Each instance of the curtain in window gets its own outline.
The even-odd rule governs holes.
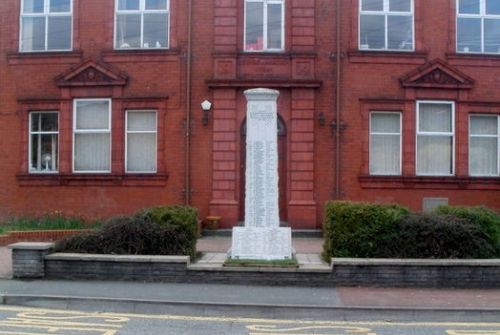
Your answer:
[[[438,175],[449,175],[453,173],[453,139],[452,110],[450,104],[437,104],[428,103],[419,105],[419,119],[417,143],[417,173],[421,174]]]
[[[400,141],[400,114],[378,113],[372,113],[371,118],[370,158],[370,174],[380,174],[395,175],[400,174],[400,154],[401,150]]]
[[[498,175],[498,157],[499,153],[498,140],[498,116],[472,116],[470,120],[470,151],[469,156],[470,174],[472,175],[485,176]]]
[[[127,172],[155,172],[156,170],[157,152],[156,123],[156,112],[127,112]]]

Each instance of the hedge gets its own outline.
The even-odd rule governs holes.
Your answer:
[[[324,227],[325,240],[323,254],[324,259],[328,260],[333,257],[374,258],[494,258],[500,256],[500,235],[495,235],[499,226],[493,223],[499,217],[494,212],[484,209],[480,210],[474,209],[440,208],[437,213],[425,214],[413,214],[406,208],[395,205],[383,205],[348,202],[329,202],[326,206],[326,213]]]
[[[158,207],[144,210],[132,216],[114,218],[107,221],[102,227],[91,232],[72,236],[57,243],[55,247],[56,251],[61,252],[103,254],[165,255],[190,255],[193,259],[196,255],[197,225],[197,210],[190,207],[172,206],[170,207]]]

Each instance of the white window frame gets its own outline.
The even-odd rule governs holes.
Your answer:
[[[20,0],[21,4],[21,10],[19,18],[19,28],[20,26],[19,35],[19,52],[25,53],[48,52],[52,52],[73,51],[73,30],[74,26],[73,13],[73,1],[75,0],[70,0],[70,12],[59,12],[53,13],[49,12],[50,8],[50,0],[44,0],[44,13],[24,13],[24,0]],[[49,17],[67,16],[70,15],[71,19],[71,26],[70,49],[48,49],[48,21]],[[45,42],[44,40],[45,50],[23,50],[22,46],[23,28],[23,18],[27,17],[44,17],[45,19]]]
[[[399,171],[396,173],[377,173],[370,170],[369,175],[392,176],[402,175],[402,147],[403,143],[402,138],[402,122],[403,116],[401,112],[379,111],[371,111],[369,117],[369,170],[371,166],[372,151],[371,150],[372,136],[375,135],[375,136],[379,135],[388,136],[399,136]],[[377,132],[372,132],[372,115],[376,114],[399,115],[399,133]]]
[[[455,101],[429,100],[423,100],[421,101],[417,101],[416,118],[416,127],[415,150],[415,171],[417,176],[454,176],[456,167],[455,166],[455,140]],[[419,136],[434,136],[436,137],[441,136],[452,137],[452,146],[451,150],[452,154],[452,160],[451,164],[452,170],[450,174],[421,173],[418,172],[418,140]],[[419,130],[420,110],[420,106],[427,104],[437,104],[450,105],[451,107],[452,118],[451,121],[451,132],[422,132]]]
[[[471,152],[471,138],[475,137],[476,138],[497,138],[497,147],[500,151],[500,115],[488,114],[470,114],[469,117],[469,144],[468,149],[469,171],[469,175],[473,177],[496,177],[500,176],[500,152],[498,153],[497,158],[497,173],[495,174],[484,175],[484,174],[472,174],[470,154]],[[474,117],[488,117],[497,118],[497,135],[477,134],[473,135],[471,131],[471,126],[472,124],[471,119]]]
[[[29,111],[28,134],[29,137],[28,142],[28,170],[30,174],[55,174],[59,173],[59,167],[60,157],[59,153],[60,145],[60,134],[59,136],[60,122],[59,111]],[[57,135],[57,169],[48,171],[40,170],[32,170],[32,163],[31,159],[32,147],[33,146],[32,141],[32,135],[39,135],[41,139],[41,135]],[[32,114],[57,114],[58,126],[58,131],[32,131]]]
[[[243,46],[243,50],[248,53],[265,52],[280,52],[284,51],[285,47],[285,0],[244,0],[244,25]],[[263,46],[262,50],[248,50],[246,41],[247,35],[246,31],[247,25],[247,3],[251,2],[258,3],[263,3]],[[268,48],[268,4],[282,4],[282,10],[281,14],[282,18],[281,27],[281,48]]]
[[[482,54],[499,55],[500,51],[495,53],[496,52],[485,52],[485,36],[484,23],[485,19],[496,19],[500,20],[500,15],[486,14],[486,0],[480,0],[480,14],[463,14],[459,13],[460,8],[459,7],[459,0],[456,0],[456,34],[455,38],[456,40],[456,44],[455,48],[457,53],[468,54]],[[473,51],[467,51],[459,50],[458,43],[458,18],[473,18],[481,20],[481,52]]]
[[[87,98],[83,99],[73,99],[73,130],[72,141],[72,169],[73,173],[89,174],[98,173],[111,173],[112,165],[112,122],[112,100],[108,98]],[[85,170],[81,171],[75,169],[75,142],[76,134],[95,134],[98,133],[104,133],[109,134],[110,139],[109,154],[109,170],[101,170],[89,171]],[[80,130],[76,129],[77,113],[77,103],[80,101],[104,101],[108,102],[108,129],[88,129]]]
[[[115,50],[162,50],[169,49],[170,45],[170,28],[171,24],[170,15],[170,0],[166,0],[167,4],[166,9],[156,10],[145,10],[145,0],[139,0],[139,10],[119,10],[118,8],[119,0],[115,0],[114,30],[113,44]],[[166,28],[167,30],[167,43],[165,47],[144,47],[144,14],[149,14],[151,13],[155,14],[163,13],[167,13],[167,20],[168,24]],[[118,28],[117,19],[119,14],[139,14],[141,17],[140,45],[142,47],[119,47],[117,44],[117,26]]]
[[[131,109],[132,110],[126,110],[125,131],[125,172],[129,174],[153,174],[157,173],[158,165],[158,157],[157,153],[158,147],[158,114],[157,110],[152,109],[148,110],[143,109],[139,110],[135,110]],[[152,171],[130,171],[128,168],[128,134],[155,134],[155,149],[156,155],[155,169]],[[129,113],[150,113],[154,112],[156,117],[155,120],[155,126],[156,126],[154,131],[128,131],[128,119]]]
[[[410,0],[411,2],[411,11],[409,12],[389,11],[389,0],[383,0],[383,11],[362,11],[362,0],[358,0],[359,11],[358,20],[358,49],[362,51],[370,51],[374,52],[379,51],[404,52],[415,52],[415,11],[414,0]],[[412,17],[412,49],[388,49],[388,16],[391,15],[408,16]],[[367,48],[362,48],[361,35],[361,17],[363,14],[368,15],[379,15],[385,17],[384,29],[385,27],[385,47],[381,49]]]

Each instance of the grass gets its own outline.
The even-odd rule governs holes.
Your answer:
[[[295,258],[282,260],[265,260],[243,259],[233,259],[229,258],[224,262],[223,266],[232,267],[284,267],[295,268],[299,267],[298,262]]]
[[[41,217],[35,218],[23,217],[13,218],[0,225],[0,234],[6,233],[10,231],[23,231],[46,230],[67,230],[90,229],[94,228],[100,225],[99,221],[89,223],[81,218],[75,217],[66,217],[59,214],[47,215]]]

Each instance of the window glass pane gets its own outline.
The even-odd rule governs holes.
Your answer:
[[[444,175],[448,175],[452,173],[452,136],[418,136],[417,143],[417,173],[422,174]]]
[[[470,118],[471,125],[470,123],[470,131],[471,135],[498,135],[498,116],[474,116]]]
[[[385,49],[385,17],[382,15],[361,15],[360,21],[360,49]]]
[[[109,101],[77,101],[76,126],[77,130],[101,129],[102,130],[109,129]]]
[[[141,15],[139,14],[126,15],[122,14],[117,16],[116,39],[116,48],[140,48],[141,38],[140,39],[141,29]]]
[[[500,15],[500,1],[498,0],[486,0],[486,14],[493,15]]]
[[[458,51],[463,52],[481,52],[481,19],[469,18],[457,18],[457,43]]]
[[[480,0],[459,0],[459,13],[462,14],[480,14]],[[493,0],[496,1],[498,0]]]
[[[110,134],[98,134],[94,133],[92,134],[75,134],[75,138],[74,167],[76,171],[110,171]]]
[[[384,7],[383,0],[362,0],[362,10],[365,11],[383,11]]]
[[[71,12],[71,0],[50,0],[50,6],[49,10],[51,13],[62,12]]]
[[[156,112],[127,112],[127,130],[132,131],[156,131]]]
[[[394,16],[390,15],[388,18],[388,48],[398,50],[408,50],[413,48],[413,30],[412,26],[413,16]]]
[[[262,2],[246,2],[246,19],[245,36],[246,43],[245,50],[263,50],[263,4]]]
[[[500,19],[484,19],[484,25],[485,43],[484,50],[485,52],[494,53],[500,53]]]
[[[140,1],[138,0],[118,0],[118,10],[139,10],[140,8]]]
[[[47,43],[48,43],[47,50],[66,50],[71,49],[71,39],[72,31],[71,16],[48,16],[48,30]]]
[[[22,30],[21,47],[22,51],[34,51],[45,50],[45,17],[22,17]]]
[[[389,3],[389,9],[390,11],[407,12],[411,12],[411,0],[390,0]]]
[[[470,153],[469,157],[470,163],[470,174],[475,175],[498,175],[498,154],[499,150],[498,145],[498,138],[483,138],[471,137],[470,140]]]
[[[23,3],[23,13],[44,13],[44,0],[24,0]]]
[[[371,116],[371,132],[382,133],[400,133],[400,115],[398,114],[373,113]]]
[[[167,8],[167,0],[146,0],[145,5],[145,9],[148,10],[166,10]]]
[[[277,49],[281,49],[282,45],[282,4],[269,4],[268,7],[268,48]]]
[[[163,48],[167,47],[167,43],[168,17],[166,13],[161,14],[144,14],[144,31],[143,48]]]
[[[57,155],[58,151],[58,135],[54,134],[32,134],[31,137],[31,160],[30,171],[57,171],[58,167],[58,159]]]
[[[31,113],[31,131],[40,131],[40,123],[41,113]]]
[[[56,113],[40,113],[39,115],[41,119],[41,130],[44,131],[58,131],[58,114]]]
[[[156,134],[137,134],[133,133],[127,135],[127,171],[132,172],[154,172],[156,169]]]
[[[388,135],[372,135],[370,143],[370,174],[400,174],[400,136]]]
[[[427,104],[420,104],[419,109],[419,131],[424,132],[452,132],[452,114],[451,105],[445,104],[435,104],[429,103]]]

